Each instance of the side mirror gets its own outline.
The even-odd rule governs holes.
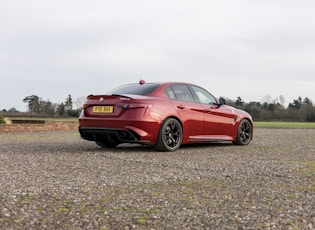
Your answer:
[[[220,97],[219,102],[220,105],[225,105],[226,104],[226,100],[222,97]]]

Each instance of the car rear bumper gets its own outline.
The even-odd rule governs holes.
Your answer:
[[[82,139],[93,141],[103,140],[107,140],[112,141],[123,143],[137,143],[146,142],[140,140],[140,136],[136,133],[130,130],[108,129],[110,128],[83,128],[79,127],[79,131]]]
[[[86,140],[95,141],[106,141],[118,143],[138,143],[142,144],[151,145],[155,144],[157,139],[160,127],[160,122],[155,119],[153,119],[149,116],[141,119],[137,119],[129,117],[112,118],[108,118],[102,117],[103,118],[86,117],[82,112],[79,121],[79,131],[82,138]]]

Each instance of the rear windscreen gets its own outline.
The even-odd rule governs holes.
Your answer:
[[[149,94],[155,90],[155,89],[160,85],[151,83],[147,83],[142,85],[138,84],[130,84],[121,86],[114,89],[108,92],[108,94],[112,95],[113,94],[128,94],[141,95],[145,95]]]

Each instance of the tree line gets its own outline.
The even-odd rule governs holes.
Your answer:
[[[307,97],[303,99],[299,97],[295,99],[285,107],[284,104],[285,100],[283,96],[272,100],[270,97],[265,98],[265,102],[261,102],[253,101],[248,103],[244,101],[238,96],[236,100],[226,99],[227,104],[246,111],[253,117],[254,121],[277,121],[300,122],[315,122],[315,107],[312,101]],[[74,103],[70,94],[63,103],[53,103],[48,100],[47,101],[35,95],[24,97],[23,102],[27,103],[28,113],[29,115],[44,116],[63,116],[78,117],[82,109],[82,105],[85,99],[86,98],[78,98],[76,103],[78,108],[74,109]],[[2,109],[2,114],[7,113],[14,114],[19,112],[13,108],[8,111]]]
[[[277,121],[300,122],[315,122],[315,108],[313,102],[307,97],[303,99],[299,97],[290,102],[286,108],[284,105],[284,99],[281,95],[279,98],[275,99],[271,102],[257,102],[255,101],[247,103],[242,100],[239,96],[235,101],[231,100],[227,100],[227,104],[244,110],[248,112],[252,116],[254,121]]]
[[[78,117],[80,113],[81,109],[82,108],[76,109],[73,108],[73,101],[71,95],[69,94],[65,101],[59,104],[50,102],[49,100],[47,101],[43,100],[39,97],[35,95],[28,96],[23,99],[23,102],[27,103],[29,113],[34,114],[34,113],[39,114],[53,116],[63,116]]]
[[[32,95],[30,96],[26,96],[23,100],[24,103],[27,103],[27,107],[28,109],[27,114],[33,116],[61,116],[78,117],[81,111],[81,107],[76,109],[74,109],[73,102],[71,95],[68,95],[68,96],[64,102],[57,104],[59,103],[55,103],[48,101],[50,100],[44,100],[40,97],[36,95]],[[14,108],[12,108],[7,111],[8,110],[2,110],[2,113],[16,114],[21,113]]]

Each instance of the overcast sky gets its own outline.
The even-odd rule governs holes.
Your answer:
[[[239,96],[245,101],[261,101],[267,94],[274,98],[284,95],[287,104],[300,96],[303,98],[308,97],[315,103],[315,0],[309,0],[182,0],[109,0],[44,0],[5,0],[0,2],[0,110],[14,107],[21,111],[26,111],[26,104],[21,101],[27,96],[35,95],[55,103],[62,103],[70,93],[73,99],[91,94],[101,94],[121,84],[136,82],[144,78],[147,82],[164,81],[184,81],[201,85],[217,97],[222,96],[235,99]]]

